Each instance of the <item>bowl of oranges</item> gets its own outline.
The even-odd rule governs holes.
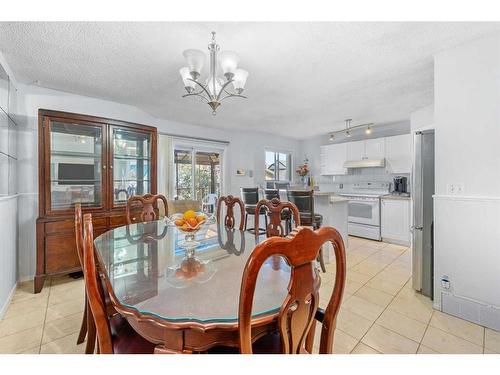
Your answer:
[[[203,225],[211,221],[211,217],[203,212],[197,212],[193,210],[188,210],[183,213],[172,214],[169,218],[169,224],[176,227],[181,231],[185,233],[194,233],[198,231]]]
[[[182,247],[187,248],[194,248],[200,244],[194,241],[195,233],[199,231],[202,227],[213,222],[213,218],[211,215],[201,212],[197,212],[193,210],[188,210],[183,213],[177,213],[170,216],[167,220],[168,225],[176,227],[181,232],[185,233],[186,237],[186,241],[180,244],[178,244]]]

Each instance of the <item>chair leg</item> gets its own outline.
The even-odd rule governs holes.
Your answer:
[[[264,233],[267,233],[268,221],[268,217],[267,212],[265,215],[264,213],[265,223]],[[258,228],[259,230],[260,232],[260,228]]]
[[[82,321],[80,330],[79,335],[77,341],[77,345],[83,343],[87,334],[87,321],[88,317],[87,304],[87,297],[85,292],[85,306]]]
[[[318,255],[318,261],[320,262],[320,266],[323,273],[327,272],[326,271],[326,269],[323,256],[323,247],[321,247],[319,252]]]
[[[248,213],[245,213],[245,217],[244,230],[245,232],[247,229]]]
[[[90,309],[90,307],[87,302],[87,312],[88,310],[87,319],[87,340],[85,352],[87,354],[94,354],[94,352],[96,341],[96,329],[95,324],[92,313]]]

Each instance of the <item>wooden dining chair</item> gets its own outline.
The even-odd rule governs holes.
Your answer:
[[[161,217],[160,216],[158,206],[158,201],[160,200],[164,203],[165,216],[168,216],[168,207],[166,197],[160,194],[155,195],[149,194],[142,195],[144,196],[135,195],[128,199],[126,207],[126,211],[127,223],[131,224],[139,222],[145,222],[157,220]],[[140,205],[141,211],[138,215],[134,215],[134,208],[138,208],[136,207]]]
[[[267,216],[269,217],[269,221],[266,226],[266,236],[269,237],[280,236],[282,237],[288,234],[290,228],[288,220],[290,218],[290,225],[292,215],[296,226],[300,226],[300,218],[298,209],[293,203],[280,201],[279,198],[274,197],[271,200],[263,199],[258,202],[256,209],[259,213],[263,207],[267,208]],[[259,217],[258,214],[255,218],[255,226],[259,228]],[[282,222],[284,219],[286,223],[286,228],[283,228]]]
[[[87,336],[87,339],[85,353],[90,354],[94,352],[96,339],[96,335],[95,326],[88,302],[86,289],[85,291],[84,311],[80,331],[77,340],[77,345],[82,344]],[[83,232],[82,211],[80,203],[75,203],[75,236],[77,253],[82,271],[84,267],[83,242]]]
[[[314,204],[314,190],[287,190],[287,196],[288,200],[296,205],[299,211],[301,221],[301,225],[305,226],[309,226],[316,230],[322,226],[323,220],[323,215],[315,213]],[[323,249],[321,249],[318,256],[318,260],[320,264],[322,271],[326,272],[323,253]]]
[[[83,242],[84,276],[90,310],[96,326],[98,354],[153,354],[155,345],[136,333],[126,320],[118,314],[109,317],[107,311],[105,299],[105,292],[100,275],[96,266],[96,259],[94,251],[94,244],[92,218],[92,214],[85,214],[83,220],[84,241]]]
[[[217,203],[217,214],[216,212],[217,223],[220,223],[220,219],[222,207],[222,203],[224,203],[226,207],[226,212],[223,223],[226,228],[233,229],[235,228],[234,206],[239,204],[240,212],[240,221],[239,230],[243,230],[244,224],[244,220],[245,206],[240,198],[231,195],[220,197]]]
[[[338,231],[331,227],[324,227],[314,231],[310,228],[301,227],[291,232],[289,237],[276,237],[270,238],[259,244],[250,255],[244,270],[240,292],[239,309],[239,328],[240,350],[241,354],[262,353],[278,353],[289,354],[312,353],[316,321],[322,325],[321,332],[319,354],[330,354],[333,350],[333,342],[337,316],[343,296],[346,274],[346,259],[344,245],[342,238]],[[278,332],[269,334],[259,339],[252,345],[251,337],[253,300],[259,271],[267,259],[280,255],[291,268],[290,281],[288,285],[288,293],[279,311],[277,322]],[[335,252],[336,262],[335,284],[325,311],[319,308],[319,292],[321,281],[319,274],[315,267],[315,263],[320,247],[327,242],[332,243]]]

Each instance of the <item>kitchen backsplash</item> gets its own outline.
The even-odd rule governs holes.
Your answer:
[[[315,178],[316,183],[319,187],[320,191],[336,191],[349,190],[350,186],[357,183],[368,182],[386,182],[391,183],[391,191],[392,189],[393,178],[397,176],[402,176],[407,177],[408,184],[407,189],[409,193],[411,190],[410,174],[387,174],[385,168],[360,168],[358,169],[349,169],[349,173],[345,175],[327,176],[319,176]]]

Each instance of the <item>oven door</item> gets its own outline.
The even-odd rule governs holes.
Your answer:
[[[348,221],[352,223],[363,224],[375,226],[380,226],[380,203],[379,198],[369,198],[349,197],[348,216]]]

